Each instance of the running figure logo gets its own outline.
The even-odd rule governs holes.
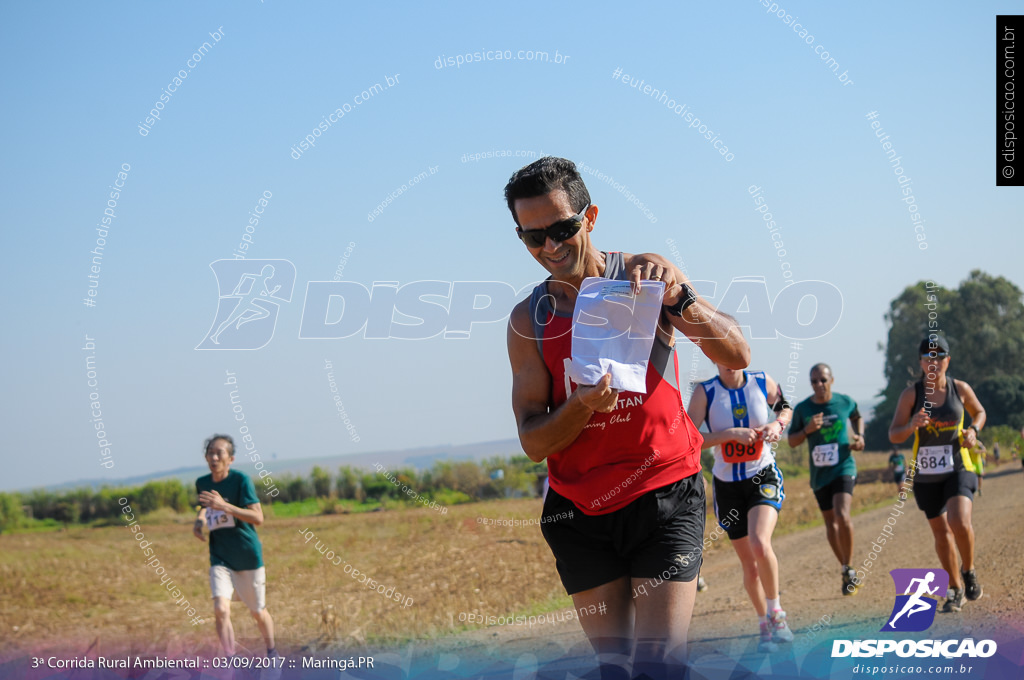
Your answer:
[[[245,260],[225,259],[215,261],[210,265],[217,279],[219,294],[218,309],[210,330],[196,349],[260,349],[269,343],[273,336],[281,303],[290,303],[296,278],[295,266],[289,260]]]
[[[932,625],[937,607],[937,598],[946,596],[949,580],[947,572],[942,569],[895,569],[890,572],[895,584],[897,593],[892,613],[888,621],[880,630],[885,631],[917,632],[926,630]]]

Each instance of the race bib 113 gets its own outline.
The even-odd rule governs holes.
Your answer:
[[[236,526],[234,517],[226,512],[207,508],[206,515],[206,522],[209,531],[227,528],[233,528]]]

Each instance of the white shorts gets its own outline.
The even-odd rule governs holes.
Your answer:
[[[223,597],[240,600],[253,612],[258,612],[266,608],[265,599],[266,585],[265,566],[254,570],[234,571],[223,565],[210,566],[209,578],[213,598]]]

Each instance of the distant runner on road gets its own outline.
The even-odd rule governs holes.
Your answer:
[[[810,379],[814,394],[795,407],[788,437],[788,444],[794,448],[807,440],[810,454],[810,482],[824,520],[829,544],[842,567],[842,592],[844,596],[855,595],[858,587],[856,573],[850,565],[853,549],[853,527],[850,512],[856,476],[856,464],[851,451],[864,451],[863,420],[853,398],[832,391],[833,377],[830,367],[822,362],[811,368]],[[847,430],[847,419],[854,430],[851,437]]]
[[[888,466],[893,475],[893,479],[898,489],[902,484],[905,478],[906,468],[906,463],[905,458],[898,448],[894,446],[891,454],[888,460]]]
[[[973,495],[978,488],[978,480],[969,451],[977,442],[977,435],[986,423],[986,412],[968,383],[946,375],[950,360],[949,345],[943,337],[933,335],[920,342],[919,349],[922,378],[901,393],[889,430],[890,442],[901,443],[914,436],[912,465],[916,467],[913,486],[916,504],[925,513],[934,536],[935,548],[943,568],[948,572],[950,588],[941,612],[960,612],[964,599],[977,600],[983,591],[975,572],[975,537],[972,524]],[[965,413],[971,416],[971,425],[964,429]],[[962,568],[958,569],[957,550]]]
[[[263,523],[263,511],[251,479],[243,473],[230,469],[234,456],[234,443],[229,435],[215,435],[206,441],[206,461],[212,473],[196,479],[196,487],[201,507],[192,530],[197,539],[207,541],[202,530],[204,523],[209,530],[210,571],[209,578],[213,598],[217,633],[226,656],[235,655],[235,638],[230,616],[230,606],[233,595],[242,600],[249,609],[265,641],[268,657],[276,658],[273,621],[265,605],[266,578],[261,545],[255,527]]]
[[[735,370],[718,364],[719,376],[701,383],[695,388],[687,412],[697,428],[706,421],[709,432],[704,438],[703,448],[713,448],[715,459],[713,470],[714,510],[720,524],[726,531],[741,562],[744,586],[758,616],[760,629],[759,652],[775,652],[777,642],[792,642],[795,636],[786,623],[786,612],[781,608],[779,590],[779,564],[770,541],[785,497],[782,472],[777,466],[770,444],[778,441],[789,422],[792,412],[778,384],[764,372]]]

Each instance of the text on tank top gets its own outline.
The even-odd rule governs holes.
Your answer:
[[[685,412],[678,384],[678,371],[674,349],[657,336],[652,348],[646,376],[647,394],[620,391],[615,409],[610,413],[595,412],[576,439],[568,446],[548,457],[550,487],[572,501],[584,514],[597,515],[612,512],[625,506],[648,491],[673,483],[700,471],[700,448],[703,440]],[[556,313],[545,281],[535,288],[530,299],[530,314],[539,350],[552,379],[548,407],[552,411],[564,403],[576,388],[565,371],[571,358],[572,314]],[[606,253],[605,279],[629,280],[621,252]]]

